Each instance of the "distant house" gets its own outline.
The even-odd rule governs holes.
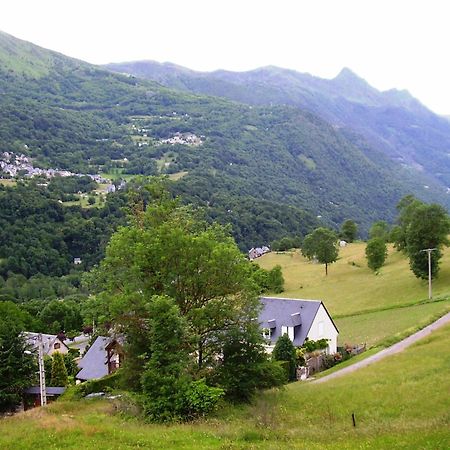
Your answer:
[[[80,265],[82,263],[82,259],[78,257],[75,257],[73,261],[74,265]]]
[[[269,252],[270,252],[270,248],[266,246],[262,246],[262,247],[253,248],[249,250],[248,255],[249,259],[252,260],[257,258]]]
[[[43,352],[44,355],[51,356],[56,352],[63,354],[67,354],[69,351],[69,349],[65,343],[59,339],[58,335],[42,334]],[[28,346],[37,351],[38,349],[38,339],[39,333],[29,332],[24,332],[23,335]]]
[[[73,350],[77,350],[80,356],[81,357],[85,352],[85,351],[90,339],[90,335],[88,334],[81,334],[81,335],[71,338],[65,338],[64,343],[68,348]]]
[[[121,339],[116,339],[108,337],[99,336],[88,350],[84,356],[79,362],[78,365],[81,369],[76,376],[76,379],[82,381],[101,378],[114,372],[122,365],[124,353],[123,350],[123,343]]]
[[[30,406],[37,407],[41,406],[40,386],[33,386],[25,389],[23,396],[24,402],[24,409],[28,409]],[[46,391],[47,403],[57,399],[61,395],[65,392],[66,388],[64,387],[51,387],[47,386]]]
[[[266,297],[260,298],[262,308],[258,318],[259,323],[265,337],[268,341],[268,351],[271,352],[278,338],[284,334],[287,334],[295,346],[302,346],[306,339],[312,340],[327,339],[328,343],[327,353],[331,354],[337,352],[337,337],[339,332],[322,301],[295,299],[289,299]]]

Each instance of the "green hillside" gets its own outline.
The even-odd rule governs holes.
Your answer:
[[[384,156],[382,152],[367,148],[367,143],[355,142],[339,130],[316,116],[292,106],[250,106],[215,97],[209,97],[169,90],[154,82],[116,74],[25,43],[0,33],[0,150],[28,154],[38,166],[63,168],[78,172],[107,172],[119,168],[126,174],[152,175],[162,173],[178,178],[174,190],[184,195],[186,200],[207,207],[207,215],[233,224],[235,236],[243,249],[269,242],[283,234],[299,233],[314,226],[316,216],[320,216],[323,223],[337,227],[347,218],[355,218],[364,232],[373,220],[394,218],[395,205],[401,197],[410,192],[427,201],[434,200],[447,204],[448,198],[441,188],[427,180],[428,189],[423,188],[424,181]],[[176,136],[194,135],[199,144],[167,143]],[[302,216],[306,218],[299,228],[289,229],[292,218]],[[236,206],[243,197],[251,207],[241,212]],[[20,68],[24,65],[35,68],[25,72]],[[294,215],[287,210],[294,207]]]
[[[279,264],[282,268],[285,281],[285,292],[277,296],[291,298],[322,299],[335,320],[340,332],[339,343],[366,343],[370,346],[381,344],[395,336],[401,336],[429,323],[435,318],[450,310],[450,249],[445,250],[438,278],[433,283],[434,301],[428,301],[428,281],[417,279],[409,269],[408,261],[404,255],[391,248],[385,265],[381,270],[379,275],[375,275],[367,266],[365,255],[365,243],[354,243],[340,249],[339,260],[329,267],[329,275],[325,276],[324,266],[309,262],[299,252],[271,253],[256,260],[262,267],[267,269]]]
[[[283,448],[316,449],[353,449],[358,448],[391,449],[447,449],[450,445],[450,398],[446,394],[450,389],[449,367],[450,351],[448,344],[450,337],[450,327],[446,326],[397,355],[343,377],[319,385],[299,382],[288,385],[282,392],[266,392],[251,406],[224,409],[215,417],[192,424],[167,426],[145,425],[138,419],[128,417],[126,407],[120,405],[120,401],[89,400],[75,401],[59,401],[44,409],[38,408],[1,421],[0,447],[7,449],[55,448],[76,449],[83,448],[112,449],[141,448],[158,449],[162,448],[179,449],[278,449]],[[356,428],[352,424],[352,414],[356,415]]]
[[[445,189],[450,185],[450,163],[447,155],[450,148],[450,125],[446,119],[435,114],[426,108],[407,91],[393,90],[381,92],[371,86],[348,68],[344,68],[334,79],[324,79],[295,71],[272,66],[264,67],[245,72],[233,72],[221,70],[213,72],[197,72],[168,63],[161,64],[153,61],[138,61],[134,62],[112,64],[105,66],[113,70],[157,81],[166,86],[187,91],[219,96],[254,105],[293,105],[310,111],[326,120],[330,123],[349,132],[349,139],[357,143],[361,138],[370,143],[370,148],[376,148],[394,161],[398,161],[417,175],[418,180],[426,178],[433,180],[421,182],[422,186],[437,183]]]

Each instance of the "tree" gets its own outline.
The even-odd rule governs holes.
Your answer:
[[[439,261],[442,256],[442,248],[449,245],[448,235],[450,232],[450,220],[445,210],[442,206],[435,204],[426,204],[416,199],[412,196],[406,196],[399,203],[397,207],[400,213],[397,220],[398,226],[394,228],[391,234],[397,249],[406,253],[409,258],[410,267],[417,278],[428,279],[428,257],[426,252],[421,251],[430,248],[436,248],[431,255],[431,272],[432,278],[436,277],[439,270]]]
[[[297,359],[296,350],[292,342],[286,333],[278,338],[272,353],[272,357],[277,361],[282,361],[286,362],[286,366],[287,378],[291,381],[296,379],[296,373]]]
[[[354,241],[357,235],[358,229],[357,224],[352,220],[348,219],[342,224],[340,234],[341,238],[350,243]]]
[[[53,355],[51,374],[50,386],[68,386],[68,375],[63,356],[60,352],[55,352]]]
[[[130,225],[119,229],[112,237],[106,251],[106,256],[93,278],[103,292],[101,295],[118,323],[122,324],[127,337],[127,347],[133,361],[141,361],[134,366],[136,379],[149,355],[145,335],[148,331],[148,307],[155,295],[166,295],[174,300],[181,314],[186,320],[193,339],[189,341],[190,353],[197,353],[197,371],[214,364],[223,344],[224,332],[237,324],[241,325],[257,316],[258,299],[251,276],[251,264],[239,250],[225,228],[216,224],[210,225],[199,219],[195,212],[174,200],[159,182],[142,189],[150,196],[147,207],[143,208],[143,198],[137,198],[131,208]]]
[[[180,310],[173,300],[167,297],[154,297],[148,308],[149,312],[150,347],[151,357],[145,368],[142,378],[142,385],[145,398],[144,407],[145,413],[151,421],[158,422],[192,419],[199,415],[206,414],[214,408],[223,393],[222,389],[209,387],[202,381],[193,381],[188,371],[192,357],[188,352],[188,326],[185,318],[180,315]]]
[[[187,343],[187,322],[180,314],[180,310],[169,297],[154,297],[152,302],[148,304],[149,316],[149,351],[151,357],[146,365],[142,378],[142,385],[145,398],[145,413],[152,421],[167,421],[175,419],[175,406],[178,401],[180,391],[184,390],[188,382],[187,369],[188,362]]]
[[[407,232],[415,210],[424,203],[412,196],[413,195],[408,195],[401,199],[397,206],[399,213],[397,220],[398,225],[393,228],[391,232],[391,239],[394,243],[394,246],[400,251],[406,251],[407,243]]]
[[[442,248],[449,245],[448,235],[450,232],[450,220],[444,208],[436,204],[427,205],[423,204],[414,209],[406,234],[406,250],[410,260],[410,267],[417,278],[428,279],[428,258],[427,253],[421,250],[431,248],[435,248],[431,255],[431,275],[433,279],[437,276],[439,269],[439,261],[442,256]]]
[[[9,302],[0,302],[0,412],[13,410],[20,402],[23,390],[33,384],[36,371],[35,356],[30,354],[22,334],[25,325],[20,316],[23,315],[17,306]]]
[[[365,252],[368,263],[368,267],[375,271],[376,271],[383,266],[387,256],[387,248],[385,240],[381,237],[376,237],[369,240],[367,244]]]
[[[321,227],[316,229],[310,234],[307,235],[304,240],[302,250],[302,254],[309,259],[317,258],[317,259],[321,264],[325,264],[325,273],[328,274],[328,264],[335,262],[338,256],[337,237],[333,231],[326,228]]]
[[[249,402],[258,390],[282,385],[287,378],[283,368],[269,359],[264,347],[264,341],[258,324],[250,322],[241,327],[236,327],[228,331],[223,348],[221,362],[212,379],[225,389],[226,396],[229,400],[237,402]]]
[[[380,238],[384,240],[386,243],[389,239],[389,235],[390,233],[389,226],[386,222],[381,220],[373,223],[369,231],[369,238],[371,239],[376,238]]]
[[[258,292],[260,293],[269,292],[280,293],[284,291],[284,280],[281,268],[281,266],[277,265],[270,270],[265,270],[254,263],[251,265],[252,271],[252,277],[257,286]]]

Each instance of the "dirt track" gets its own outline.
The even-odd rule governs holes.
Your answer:
[[[340,377],[353,372],[360,368],[365,367],[390,355],[400,352],[417,341],[429,335],[433,331],[450,322],[450,313],[448,313],[431,324],[401,341],[365,359],[322,378],[312,381],[312,383],[322,383],[334,378]]]

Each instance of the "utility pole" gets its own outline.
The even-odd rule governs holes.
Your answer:
[[[39,368],[40,390],[40,394],[41,406],[47,405],[46,387],[45,376],[45,371],[43,349],[43,340],[42,335],[40,332],[38,335],[38,358]]]
[[[432,290],[431,271],[431,252],[436,250],[436,248],[427,248],[429,249],[424,249],[420,251],[423,252],[427,252],[428,256],[428,272],[429,290],[428,299],[431,300],[432,298]]]

